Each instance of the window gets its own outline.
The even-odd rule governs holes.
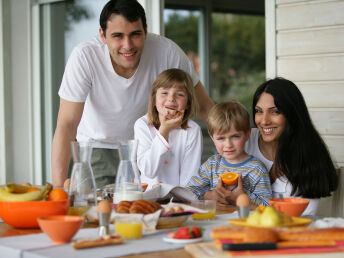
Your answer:
[[[251,105],[254,92],[258,85],[265,80],[265,17],[261,14],[264,9],[264,2],[256,1],[256,5],[246,6],[246,9],[242,9],[242,6],[230,6],[234,3],[223,1],[218,1],[223,6],[213,6],[210,12],[211,1],[205,1],[209,4],[204,5],[200,2],[196,1],[192,6],[189,4],[183,4],[179,1],[173,0],[166,0],[166,5],[164,13],[165,32],[165,36],[173,40],[183,49],[193,62],[196,70],[200,74],[202,83],[205,85],[211,98],[217,103],[234,99],[241,102],[251,113]],[[203,129],[204,143],[202,161],[205,161],[215,150],[204,124],[199,121]],[[204,54],[209,48],[208,56]],[[207,35],[208,39],[201,39]],[[206,45],[201,43],[206,41]],[[208,72],[208,76],[203,75]]]

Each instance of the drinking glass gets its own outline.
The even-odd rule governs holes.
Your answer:
[[[200,201],[195,201],[191,203],[191,206],[208,211],[205,213],[194,213],[191,217],[195,220],[208,220],[213,219],[215,218],[216,206],[216,201],[214,200],[198,200]]]
[[[138,200],[143,198],[142,188],[141,184],[140,175],[137,165],[136,155],[138,142],[137,140],[130,140],[124,142],[120,144],[119,151],[120,162],[118,168],[116,177],[115,190],[113,199],[113,203],[116,204],[123,200],[130,201]]]
[[[88,143],[84,143],[72,141],[71,144],[72,154],[74,163],[70,182],[68,192],[70,200],[70,206],[68,214],[72,215],[76,215],[83,216],[87,211],[91,207],[97,205],[96,189],[96,185],[92,168],[90,162],[92,151],[92,146]]]

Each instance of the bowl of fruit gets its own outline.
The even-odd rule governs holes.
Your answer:
[[[9,183],[0,187],[0,216],[5,223],[17,228],[40,228],[37,219],[39,217],[55,215],[66,215],[68,211],[69,205],[68,194],[61,188],[52,189],[52,185],[48,183],[43,186],[24,184]]]

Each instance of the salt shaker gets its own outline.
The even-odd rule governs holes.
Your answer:
[[[236,205],[238,208],[239,217],[242,218],[248,217],[249,213],[250,205],[250,200],[247,194],[241,194],[237,197],[236,204]]]
[[[110,234],[109,226],[110,222],[110,218],[112,210],[112,208],[111,203],[107,200],[102,200],[98,203],[97,210],[98,217],[99,223],[99,236],[101,236],[102,237]]]

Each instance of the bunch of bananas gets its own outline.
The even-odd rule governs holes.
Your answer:
[[[8,183],[4,186],[0,186],[0,201],[17,202],[35,201],[44,200],[53,187],[50,183],[47,183],[43,186],[41,186],[25,184]],[[30,191],[31,188],[35,188],[35,191]]]

